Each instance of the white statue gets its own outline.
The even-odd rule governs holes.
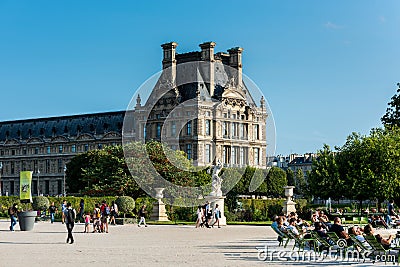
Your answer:
[[[220,161],[221,160],[217,160],[217,164],[213,166],[212,181],[212,189],[211,195],[216,196],[222,196],[222,192],[221,188],[222,182],[222,178],[218,175],[222,169],[222,165]]]

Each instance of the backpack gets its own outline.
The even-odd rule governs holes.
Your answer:
[[[75,214],[73,210],[72,209],[68,209],[67,214],[67,222],[70,223],[74,222],[75,220]]]
[[[103,212],[104,214],[102,215],[109,216],[110,214],[110,210],[109,206],[105,206]]]
[[[14,212],[13,207],[10,207],[8,210],[8,215],[14,215]]]

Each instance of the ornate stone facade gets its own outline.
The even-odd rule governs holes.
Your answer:
[[[201,51],[181,54],[176,53],[177,43],[172,42],[162,45],[164,57],[162,62],[163,66],[163,72],[149,97],[143,107],[139,95],[132,116],[134,132],[133,139],[140,140],[160,140],[168,144],[172,149],[185,151],[188,157],[193,160],[194,164],[200,166],[211,165],[217,158],[226,166],[232,166],[237,167],[250,165],[262,168],[266,168],[266,125],[267,113],[264,98],[259,99],[259,105],[255,102],[242,78],[242,48],[234,48],[225,53],[221,52],[214,54],[215,42],[209,42],[200,44]]]
[[[39,189],[40,194],[49,195],[58,195],[63,193],[64,185],[64,166],[71,158],[79,153],[95,149],[99,149],[106,145],[112,145],[121,144],[121,132],[125,111],[111,112],[59,117],[0,122],[0,162],[2,162],[1,176],[2,194],[19,195],[19,171],[33,171],[33,195],[37,195]],[[37,183],[39,177],[39,188]]]

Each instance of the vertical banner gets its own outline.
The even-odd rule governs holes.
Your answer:
[[[32,177],[33,172],[31,171],[21,171],[20,174],[20,201],[23,203],[31,203],[32,201],[31,187]]]

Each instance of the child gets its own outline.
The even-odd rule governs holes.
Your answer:
[[[85,222],[85,229],[84,233],[89,233],[89,229],[91,217],[89,212],[87,212],[84,218]]]
[[[97,232],[101,232],[100,227],[100,211],[99,204],[95,204],[95,208],[93,212],[93,233],[97,231]]]

